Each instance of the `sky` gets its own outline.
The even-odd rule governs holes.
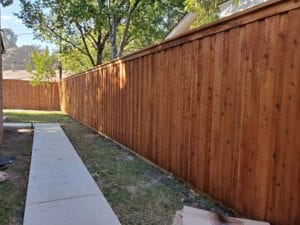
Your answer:
[[[22,21],[15,16],[14,13],[18,13],[20,10],[20,4],[19,0],[14,0],[13,4],[9,6],[4,8],[1,5],[1,28],[9,28],[13,30],[16,35],[18,35],[17,44],[18,47],[25,45],[37,45],[41,47],[42,48],[46,48],[47,46],[50,50],[54,50],[54,45],[51,44],[46,42],[42,42],[39,40],[34,39],[34,36],[32,30],[28,29],[22,22]]]

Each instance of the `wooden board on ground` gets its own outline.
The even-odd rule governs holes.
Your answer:
[[[226,225],[270,225],[269,223],[265,222],[257,221],[246,219],[237,218],[222,216],[212,212],[205,210],[184,206],[183,210],[178,211],[176,212],[174,220],[173,225]]]

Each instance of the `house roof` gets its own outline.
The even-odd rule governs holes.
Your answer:
[[[234,4],[233,0],[220,0],[218,4],[219,9],[220,11],[218,14],[219,18],[222,18],[233,14],[238,12],[249,8],[267,1],[269,0],[250,0],[252,1],[246,0],[240,0],[238,4]],[[170,39],[174,37],[184,33],[190,30],[190,27],[193,22],[197,20],[197,16],[198,17],[196,13],[189,12],[180,20],[178,24],[173,27],[166,37],[165,40]]]
[[[32,80],[32,74],[31,74],[25,70],[4,70],[3,73],[3,79],[23,80]],[[60,72],[56,71],[56,75],[54,80],[57,81],[59,80],[59,73]],[[70,74],[63,73],[63,78],[65,78]]]

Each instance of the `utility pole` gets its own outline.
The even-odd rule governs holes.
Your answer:
[[[62,65],[60,59],[59,60],[58,64],[59,74],[59,79],[61,82],[62,78]],[[61,56],[62,50],[62,46],[61,39],[60,37],[59,44],[59,56]]]
[[[62,41],[61,37],[62,33],[62,25],[63,27],[62,21],[62,17],[60,13],[59,14],[59,19],[58,17],[60,25],[59,30],[60,34],[59,41],[59,59],[58,63],[59,77],[60,82],[62,79],[62,64],[60,60],[60,59],[62,52]]]

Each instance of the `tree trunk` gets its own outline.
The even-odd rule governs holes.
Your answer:
[[[123,32],[119,48],[118,53],[118,57],[122,57],[123,51],[125,47],[128,43],[128,33],[131,20],[133,15],[137,8],[139,4],[140,0],[135,0],[135,1],[132,8],[129,9],[126,22],[124,31]]]
[[[114,18],[110,18],[109,21],[109,35],[111,46],[111,58],[112,60],[116,58],[117,57],[117,53],[116,38],[116,23]]]
[[[97,59],[96,63],[97,65],[101,65],[102,63],[102,54],[103,50],[99,49],[97,51]]]
[[[100,30],[97,38],[97,55],[96,60],[97,58],[96,64],[98,65],[102,64],[103,53],[105,45],[107,38],[107,36],[105,36],[103,41],[100,39],[102,39],[102,35]]]

